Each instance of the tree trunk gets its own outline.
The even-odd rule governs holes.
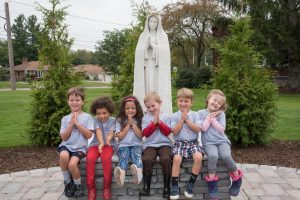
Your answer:
[[[293,63],[293,65],[290,64],[290,65],[288,69],[288,87],[292,90],[300,90],[300,63]]]
[[[294,90],[300,90],[300,59],[296,48],[292,46],[289,46],[288,51],[289,52],[288,57],[289,63],[288,74],[289,78],[288,81],[288,85],[289,89]],[[297,20],[296,0],[288,0],[289,18],[289,22],[291,30],[290,31],[292,35],[291,38],[299,33],[299,30],[297,30],[297,23],[299,23]]]

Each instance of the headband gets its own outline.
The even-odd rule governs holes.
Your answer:
[[[127,98],[124,100],[125,102],[130,101],[135,101],[135,98],[130,97],[128,98]]]

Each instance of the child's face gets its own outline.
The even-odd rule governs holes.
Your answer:
[[[152,114],[153,115],[154,115],[160,112],[160,109],[161,103],[151,99],[149,101],[145,102],[145,106],[148,112]]]
[[[110,115],[109,111],[105,108],[97,108],[96,111],[96,117],[99,121],[103,122],[107,121]]]
[[[135,103],[133,101],[129,101],[125,103],[125,112],[126,116],[130,117],[134,117],[135,116],[137,112]]]
[[[70,95],[68,99],[68,104],[71,110],[71,112],[77,112],[81,111],[82,107],[84,103],[81,97],[79,96],[74,95]]]
[[[178,98],[177,99],[177,105],[180,111],[183,112],[185,111],[188,112],[193,104],[192,100],[188,98],[180,97]]]
[[[220,110],[224,103],[224,97],[220,95],[216,94],[213,94],[208,101],[207,105],[207,109],[211,112],[217,111]]]

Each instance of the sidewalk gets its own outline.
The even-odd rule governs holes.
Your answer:
[[[232,197],[232,200],[300,200],[300,169],[252,164],[238,164],[238,167],[241,168],[244,174],[242,190],[238,197]],[[53,167],[55,168],[39,169],[34,170],[17,172],[9,174],[0,174],[0,199],[3,200],[31,199],[54,200],[63,200],[68,199],[63,195],[62,195],[64,187],[63,186],[63,178],[59,167]]]

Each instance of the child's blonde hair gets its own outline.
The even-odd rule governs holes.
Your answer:
[[[146,94],[144,98],[144,103],[146,103],[151,100],[153,100],[157,102],[157,103],[161,103],[162,102],[161,97],[157,94],[159,93],[154,92],[150,92]]]
[[[79,87],[73,87],[69,89],[67,93],[67,98],[68,100],[70,96],[73,95],[81,97],[82,101],[84,101],[85,97],[85,93],[83,88]]]
[[[194,99],[194,94],[192,90],[187,88],[182,88],[178,90],[177,93],[177,99],[180,98],[186,98],[191,100],[192,102]]]
[[[218,89],[214,89],[210,90],[210,91],[206,99],[206,107],[207,107],[209,99],[214,95],[220,95],[223,99],[223,104],[220,109],[224,111],[224,112],[226,111],[228,106],[227,103],[225,94],[220,90]]]

